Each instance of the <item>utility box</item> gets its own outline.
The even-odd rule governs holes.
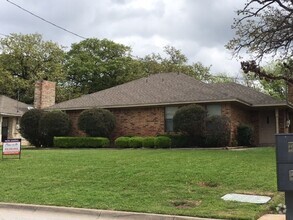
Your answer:
[[[276,137],[276,150],[277,172],[277,183],[278,191],[293,191],[293,134],[277,134]]]

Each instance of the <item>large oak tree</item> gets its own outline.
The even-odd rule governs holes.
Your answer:
[[[12,34],[0,40],[0,72],[1,76],[0,83],[0,93],[16,99],[19,93],[20,102],[32,103],[33,101],[34,83],[38,80],[45,79],[55,81],[59,84],[64,81],[65,77],[64,66],[64,62],[65,54],[62,48],[57,44],[50,41],[44,41],[41,35],[37,34],[29,34],[25,35],[21,34]]]

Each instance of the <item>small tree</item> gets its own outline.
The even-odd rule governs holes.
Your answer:
[[[209,147],[224,147],[229,145],[230,137],[230,123],[229,119],[225,116],[211,116],[207,118],[206,123],[206,146]]]
[[[205,120],[207,116],[207,114],[206,110],[202,107],[198,105],[194,104],[186,106],[185,106],[177,110],[173,118],[174,131],[181,132],[187,134],[192,137],[203,136],[204,132]]]
[[[81,113],[78,119],[78,126],[80,130],[84,131],[87,135],[91,136],[102,137],[109,137],[110,135],[113,131],[115,127],[116,123],[115,116],[109,111],[105,109],[101,109],[93,108],[94,109],[85,110]]]
[[[43,143],[43,139],[40,133],[39,125],[40,119],[43,115],[45,113],[41,110],[37,109],[33,109],[28,111],[21,117],[20,122],[20,131],[21,135],[33,145],[37,147],[41,147]]]
[[[50,112],[46,112],[40,119],[39,125],[40,127],[40,132],[42,136],[44,141],[43,145],[47,147],[51,147],[53,146],[53,142],[54,136],[65,136],[69,133],[71,126],[70,120],[67,114],[61,111],[54,111]]]

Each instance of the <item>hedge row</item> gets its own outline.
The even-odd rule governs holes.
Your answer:
[[[121,148],[142,148],[140,147],[147,148],[170,148],[171,146],[171,140],[169,137],[163,136],[159,136],[157,137],[120,137],[115,140],[115,146]]]
[[[100,137],[54,137],[54,147],[63,148],[99,148],[108,147],[110,146],[110,142],[108,138]]]

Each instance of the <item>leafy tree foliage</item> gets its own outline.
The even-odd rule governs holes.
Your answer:
[[[80,130],[84,131],[87,135],[91,136],[100,137],[109,137],[111,133],[112,133],[114,129],[116,124],[116,120],[114,115],[109,111],[105,109],[101,109],[93,108],[94,109],[85,110],[81,113],[78,119],[78,126]]]
[[[34,87],[32,86],[37,80],[44,79],[60,82],[65,79],[64,65],[64,56],[65,54],[61,47],[50,41],[44,41],[41,35],[37,34],[30,34],[26,35],[18,34],[11,34],[10,36],[0,39],[0,68],[1,76],[4,75],[0,81],[0,85],[9,85],[9,88],[1,87],[1,94],[7,95],[13,98],[17,98],[18,91],[21,95],[20,100],[27,103],[33,103],[33,95]]]
[[[198,62],[196,63],[188,64],[188,60],[186,56],[179,50],[172,46],[164,46],[164,55],[156,54],[153,53],[148,55],[141,59],[143,68],[146,74],[154,74],[162,72],[178,72],[186,74],[194,77],[199,80],[209,82],[213,81],[213,77],[210,71],[210,67],[205,67],[202,63]]]
[[[33,145],[37,147],[41,147],[43,144],[43,139],[40,132],[40,128],[39,124],[40,120],[44,113],[42,110],[37,109],[33,109],[28,111],[21,117],[20,124],[20,132],[22,136],[26,139]]]
[[[39,130],[43,140],[43,146],[48,147],[53,147],[53,140],[56,135],[56,137],[60,136],[64,136],[68,135],[69,132],[71,127],[71,123],[69,118],[67,114],[61,111],[53,111],[51,112],[45,112],[40,119],[39,124]]]
[[[191,105],[189,105],[179,108],[176,112],[173,118],[174,127],[174,131],[181,132],[189,135],[190,136],[204,136],[205,121],[207,114],[206,110],[201,106],[194,104]]]
[[[130,56],[131,48],[106,39],[101,40],[93,38],[91,39],[87,39],[78,43],[73,44],[70,51],[69,50],[67,58],[68,78],[70,84],[76,88],[82,94],[86,94],[98,91],[117,85],[119,82],[120,78],[122,78],[127,74],[131,74],[133,69],[131,68],[133,59]]]

